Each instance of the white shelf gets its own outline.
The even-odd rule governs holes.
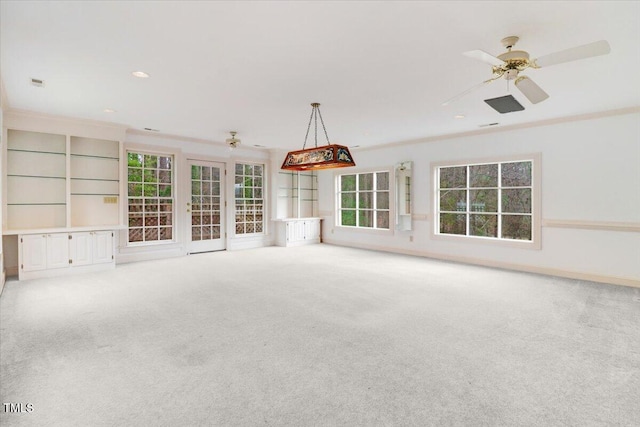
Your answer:
[[[63,231],[86,226],[116,226],[120,220],[119,204],[120,198],[120,142],[114,141],[9,129],[7,135],[6,200],[6,234],[19,230],[31,232],[35,230]]]

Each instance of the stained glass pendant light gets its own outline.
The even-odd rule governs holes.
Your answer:
[[[298,171],[337,168],[355,166],[355,163],[348,148],[344,146],[330,143],[322,117],[319,109],[320,103],[311,103],[312,111],[304,143],[302,150],[292,151],[287,154],[283,163],[281,169]],[[317,126],[319,116],[327,141],[327,145],[318,147],[317,142]],[[312,121],[316,124],[314,126],[315,132],[315,148],[305,149]]]

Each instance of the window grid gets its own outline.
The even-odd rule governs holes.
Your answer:
[[[459,235],[473,237],[490,238],[500,240],[518,240],[533,241],[533,160],[515,161],[449,166],[442,166],[437,169],[437,224],[436,233],[443,235]],[[495,185],[475,185],[472,181],[472,168],[479,167],[491,168],[493,165],[496,170]],[[446,169],[464,169],[465,177],[465,183],[464,187],[454,185],[442,187],[442,172]],[[487,206],[487,203],[475,201],[472,195],[472,191],[475,195],[495,193],[495,207]],[[518,165],[523,169],[514,173],[504,169],[504,165]],[[511,185],[504,185],[505,178],[517,181],[522,179],[527,184]],[[450,208],[454,205],[447,199],[449,194],[463,193],[456,198],[455,209]],[[489,227],[489,232],[477,224],[481,218]],[[451,222],[459,222],[464,219],[464,228],[456,228]],[[513,206],[505,210],[505,204]],[[495,227],[495,232],[491,232],[491,226]],[[513,171],[518,166],[512,166]],[[475,176],[482,176],[476,172]]]
[[[134,152],[127,152],[128,168],[127,188],[128,194],[128,243],[134,245],[155,243],[165,241],[173,241],[174,225],[173,156]]]
[[[235,169],[235,235],[264,233],[264,165],[256,164],[237,163]]]
[[[379,171],[355,174],[346,174],[338,176],[338,222],[339,226],[372,229],[389,229],[390,207],[389,203],[390,197],[389,172]]]

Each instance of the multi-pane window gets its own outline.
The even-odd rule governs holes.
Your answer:
[[[436,171],[437,197],[437,233],[443,235],[459,235],[514,240],[532,240],[533,184],[533,160],[437,167]]]
[[[237,163],[235,167],[235,231],[236,235],[243,234],[262,233],[264,230],[264,165]]]
[[[196,241],[217,239],[221,239],[221,215],[223,207],[223,201],[221,197],[221,169],[215,166],[199,165],[191,165],[191,240]]]
[[[338,225],[345,226],[379,229],[389,229],[390,217],[390,193],[389,172],[376,172],[353,174],[338,175]]]
[[[168,241],[173,239],[174,198],[173,185],[173,157],[169,155],[162,155],[132,152],[127,152],[128,168],[128,243],[138,243]]]

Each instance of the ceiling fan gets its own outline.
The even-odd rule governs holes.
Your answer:
[[[235,131],[230,131],[231,137],[226,139],[226,142],[229,146],[229,150],[232,150],[236,148],[241,142],[241,140],[237,138],[236,137],[237,132]]]
[[[611,51],[607,40],[602,40],[553,53],[531,60],[528,51],[511,50],[520,38],[516,36],[509,36],[500,41],[507,51],[495,57],[481,50],[474,50],[462,53],[466,56],[490,64],[492,68],[492,77],[446,101],[442,105],[447,105],[476,89],[503,77],[508,81],[515,80],[515,85],[531,103],[536,104],[548,98],[550,96],[527,76],[520,75],[521,72],[529,68],[543,68],[562,63],[607,54]]]

